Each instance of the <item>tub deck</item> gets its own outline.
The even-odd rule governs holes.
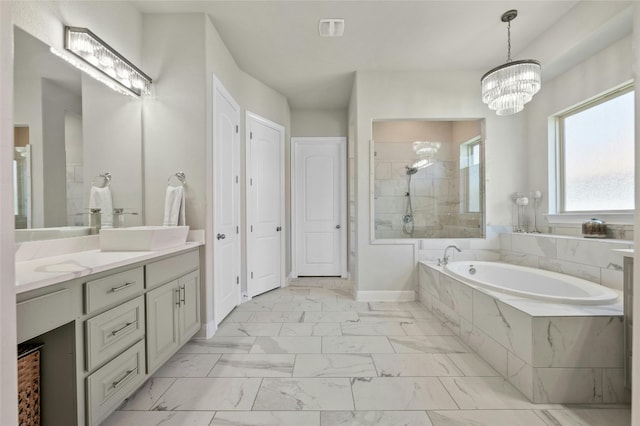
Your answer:
[[[441,268],[431,264],[419,263],[420,284],[418,293],[420,301],[444,321],[463,341],[533,402],[538,403],[625,403],[627,399],[624,389],[623,351],[623,301],[605,305],[581,305],[552,303],[524,298],[494,291],[464,283],[444,273]]]

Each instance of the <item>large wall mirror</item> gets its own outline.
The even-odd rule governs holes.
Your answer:
[[[141,100],[118,94],[90,78],[51,52],[49,46],[19,28],[14,27],[14,204],[16,241],[85,235],[89,233],[89,196],[92,185],[103,185],[106,180],[98,178],[100,174],[111,173],[112,207],[120,207],[137,214],[126,218],[132,226],[142,224],[142,161]]]
[[[399,120],[374,120],[372,132],[373,174],[373,218],[372,231],[374,239],[445,238],[483,238],[485,234],[484,169],[484,120],[479,119],[441,120]]]

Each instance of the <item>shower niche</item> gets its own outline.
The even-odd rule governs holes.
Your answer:
[[[373,208],[372,233],[373,239],[485,238],[484,163],[484,119],[437,120],[425,119],[396,119],[392,120],[374,120],[372,131],[372,204]]]

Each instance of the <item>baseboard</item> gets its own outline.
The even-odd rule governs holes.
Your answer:
[[[217,330],[217,326],[214,321],[210,321],[210,322],[203,324],[199,332],[194,337],[194,339],[208,339],[214,336],[214,335]]]
[[[416,300],[416,291],[357,291],[356,298],[357,301],[370,302],[410,302]]]

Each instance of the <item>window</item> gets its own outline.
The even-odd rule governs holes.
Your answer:
[[[558,142],[558,164],[559,178],[557,182],[559,213],[596,212],[622,212],[634,209],[634,93],[631,85],[623,88],[557,116]]]
[[[480,163],[481,165],[481,139],[478,137],[471,140],[460,145],[460,181],[461,207],[462,213],[476,213],[480,212],[481,174]]]

